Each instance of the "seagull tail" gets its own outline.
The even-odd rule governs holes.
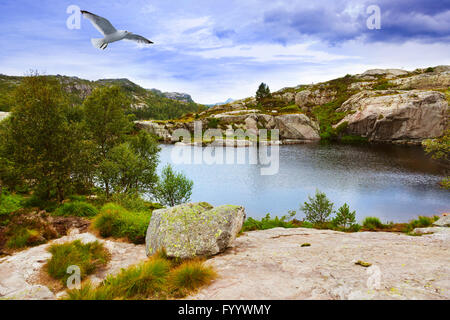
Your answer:
[[[104,40],[105,39],[91,39],[91,42],[94,47],[98,49],[103,49],[101,48],[105,45]]]

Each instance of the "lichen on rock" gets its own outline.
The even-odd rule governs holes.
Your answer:
[[[153,255],[156,251],[164,248],[169,257],[186,258],[190,258],[198,256],[210,256],[222,252],[231,245],[242,226],[245,216],[245,211],[243,207],[231,205],[225,205],[214,207],[204,201],[199,203],[191,203],[179,205],[171,208],[155,210],[152,215],[147,232],[146,241],[146,251],[148,256]]]

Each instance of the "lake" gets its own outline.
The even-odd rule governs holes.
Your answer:
[[[159,170],[167,163],[171,163],[177,171],[182,171],[195,182],[191,202],[205,201],[214,205],[231,204],[244,206],[248,217],[260,218],[267,213],[280,216],[286,214],[290,210],[298,210],[297,219],[305,217],[299,209],[300,204],[307,200],[308,195],[314,195],[316,189],[326,193],[329,199],[335,203],[336,208],[347,202],[351,209],[356,211],[359,223],[365,216],[377,216],[383,221],[406,222],[420,215],[432,215],[450,211],[450,192],[441,189],[438,185],[443,176],[443,168],[425,154],[421,147],[389,145],[357,145],[319,144],[288,145],[279,147],[279,172],[273,175],[260,175],[262,165],[246,164],[174,164],[172,155],[175,145],[162,145]],[[199,155],[205,150],[200,147],[183,147]],[[225,148],[231,151],[244,148]]]

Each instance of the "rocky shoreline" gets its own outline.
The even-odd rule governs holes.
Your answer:
[[[178,129],[185,129],[193,135],[197,124],[202,130],[215,129],[225,137],[232,137],[237,130],[241,129],[249,135],[259,136],[261,129],[271,130],[276,129],[279,133],[280,144],[305,143],[318,141],[326,136],[325,130],[331,130],[323,124],[331,122],[333,132],[338,138],[344,136],[356,137],[371,142],[420,145],[423,140],[440,137],[448,129],[449,107],[450,66],[437,66],[430,72],[421,69],[412,72],[396,69],[373,69],[360,74],[313,85],[286,88],[272,94],[272,98],[279,104],[287,107],[258,108],[254,97],[236,101],[229,104],[216,106],[193,116],[192,114],[178,119],[167,121],[152,120],[135,122],[138,127],[154,134],[162,141],[168,143],[179,142],[173,134]],[[321,119],[320,108],[327,110],[329,119]]]

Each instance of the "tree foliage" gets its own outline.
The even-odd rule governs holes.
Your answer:
[[[346,203],[338,209],[335,216],[332,221],[335,226],[344,228],[345,229],[349,228],[352,225],[356,223],[356,212],[354,211],[350,211],[349,207]]]
[[[271,97],[271,93],[269,88],[265,83],[261,83],[256,93],[256,99],[258,103],[262,103],[263,100]]]
[[[192,191],[193,185],[193,181],[187,178],[184,174],[175,172],[171,165],[167,165],[167,166],[163,168],[161,175],[160,180],[157,185],[154,192],[155,197],[161,204],[169,206],[173,206],[189,201]]]
[[[48,78],[36,75],[32,75],[26,78],[16,90],[13,96],[14,103],[10,117],[2,126],[0,142],[1,158],[0,171],[2,175],[1,180],[11,181],[12,176],[25,180],[43,198],[49,198],[55,195],[61,202],[64,198],[65,194],[71,187],[71,176],[76,170],[76,162],[80,160],[80,154],[82,138],[82,131],[80,126],[69,121],[67,117],[68,105],[59,83]],[[13,167],[13,173],[4,173]]]
[[[300,209],[304,212],[306,216],[306,220],[314,224],[322,224],[327,222],[329,217],[333,212],[333,203],[327,198],[326,194],[317,190],[314,197],[308,196],[309,202],[304,202],[304,204]]]

